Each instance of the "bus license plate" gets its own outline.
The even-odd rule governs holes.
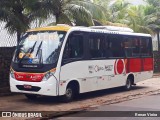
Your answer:
[[[29,89],[33,88],[32,87],[31,85],[24,85],[24,88]]]

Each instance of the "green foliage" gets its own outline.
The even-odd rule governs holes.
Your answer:
[[[152,34],[157,33],[157,29],[160,29],[159,25],[160,23],[160,12],[159,14],[160,6],[160,1],[158,0],[147,0],[145,1],[149,4],[135,6],[129,3],[128,1],[124,0],[114,0],[116,1],[107,0],[107,4],[105,4],[104,0],[92,0],[96,3],[101,3],[100,5],[104,7],[107,12],[106,13],[106,19],[101,23],[107,23],[120,26],[123,25],[125,25],[131,28],[136,32],[148,33]],[[118,23],[120,24],[117,24]]]
[[[35,20],[39,20],[42,24],[45,20],[51,16],[55,16],[56,22],[53,21],[50,25],[54,25],[58,23],[67,24],[72,25],[73,23],[79,26],[89,26],[94,25],[94,22],[110,25],[125,26],[131,27],[135,32],[141,32],[153,34],[160,30],[160,12],[159,14],[160,6],[160,0],[145,0],[149,4],[145,5],[133,6],[125,0],[89,0],[91,1],[83,0],[0,0],[0,21],[6,22],[5,28],[12,34],[16,32],[18,37],[30,27],[31,22]]]
[[[115,2],[110,6],[109,7],[111,17],[110,15],[110,21],[113,22],[121,23],[125,23],[126,18],[127,14],[126,14],[128,10],[128,8],[130,4],[124,0],[118,0]]]
[[[147,15],[145,14],[145,10],[148,9],[147,6],[144,6],[141,5],[137,6],[130,6],[129,10],[128,11],[128,25],[136,32],[140,32],[153,34],[153,33],[152,29],[149,28],[149,24],[151,20],[149,15]]]
[[[46,13],[47,17],[50,16],[55,16],[56,20],[56,24],[59,23],[63,23],[67,24],[72,25],[72,23],[77,24],[75,25],[88,26],[93,25],[93,20],[91,20],[95,18],[99,20],[105,19],[104,16],[105,16],[104,13],[99,5],[97,5],[89,1],[83,0],[49,0],[45,0],[41,2],[42,6],[46,6],[41,8],[43,9],[38,9],[40,10],[36,12],[39,13]],[[54,24],[55,23],[51,23],[50,25]]]
[[[40,23],[44,21],[46,19],[51,16],[55,16],[56,18],[56,23],[54,24],[61,23],[65,23],[71,25],[73,24],[71,23],[77,24],[75,25],[89,26],[93,25],[93,18],[99,19],[99,20],[104,18],[104,14],[101,10],[100,6],[96,5],[89,1],[81,0],[0,0],[0,21],[2,21],[6,22],[6,26],[5,27],[11,34],[16,33],[17,33],[17,39],[19,42],[21,34],[25,32],[26,30],[30,28],[30,24],[35,20],[37,19],[41,22]]]
[[[36,7],[37,0],[32,1],[26,0],[0,0],[0,20],[6,22],[5,28],[12,34],[15,33],[17,33],[17,38],[18,42],[20,39],[20,35],[28,29],[30,24],[35,18],[36,16],[32,14],[32,9]]]

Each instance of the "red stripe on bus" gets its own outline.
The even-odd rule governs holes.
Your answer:
[[[21,73],[15,72],[14,75],[15,75],[15,79],[19,81],[23,81],[32,82],[41,82],[44,76],[44,74],[38,73],[40,74],[34,73]]]

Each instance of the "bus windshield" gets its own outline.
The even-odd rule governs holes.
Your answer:
[[[16,50],[15,54],[13,58],[13,62],[23,64],[52,64],[57,62],[62,43],[64,39],[66,32],[62,31],[40,31],[36,32],[29,32],[22,36],[21,41],[18,46]]]

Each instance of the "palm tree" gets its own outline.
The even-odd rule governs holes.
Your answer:
[[[76,23],[74,24],[79,25],[88,26],[93,25],[93,18],[94,18],[98,20],[102,19],[104,14],[101,10],[102,10],[99,6],[91,2],[90,2],[83,0],[31,0],[33,1],[25,0],[0,0],[0,20],[6,22],[5,28],[12,34],[15,33],[17,34],[17,42],[21,41],[20,40],[20,37],[26,30],[30,28],[30,24],[35,20],[37,19],[41,21],[42,20],[46,19],[50,16],[55,16],[56,20],[56,24],[59,23],[66,23],[72,25],[72,23]]]
[[[126,19],[128,7],[131,5],[126,1],[124,0],[115,0],[117,1],[113,0],[115,1],[111,0],[93,0],[94,2],[95,3],[101,6],[102,6],[103,10],[105,14],[105,19],[102,19],[104,20],[100,22],[104,25],[118,26],[125,27],[123,26],[127,27],[126,21],[127,21]]]
[[[146,13],[150,15],[150,19],[151,19],[149,26],[157,35],[158,45],[158,50],[160,50],[160,35],[159,37],[160,29],[160,16],[159,12],[160,8],[159,5],[160,7],[160,1],[158,0],[146,0],[147,3],[148,1],[149,7],[149,11],[146,11]]]
[[[103,14],[105,14],[103,15],[103,19],[100,19],[100,21],[102,21],[103,22],[107,20],[108,21],[110,15],[110,10],[109,9],[110,9],[109,6],[110,6],[110,4],[111,4],[112,0],[92,0],[94,4],[98,5],[101,9],[100,10],[103,11]],[[99,17],[96,15],[97,17]],[[93,11],[94,12],[94,11]],[[98,13],[97,14],[98,14]]]
[[[41,10],[38,12],[43,11],[43,12],[48,11],[48,16],[55,16],[56,20],[56,23],[52,23],[55,24],[60,23],[64,23],[72,25],[72,23],[76,23],[74,24],[79,25],[88,26],[93,25],[93,19],[98,19],[96,20],[103,19],[104,15],[103,10],[102,12],[100,6],[93,3],[89,1],[83,0],[50,0],[46,0],[41,3],[42,4],[44,4],[41,6],[44,6],[42,10]]]
[[[130,6],[130,8],[128,10],[128,15],[127,17],[128,21],[126,22],[128,25],[129,26],[136,32],[140,32],[153,34],[153,32],[151,28],[149,26],[150,21],[151,23],[150,15],[146,14],[145,11],[150,9],[148,9],[148,6],[146,6],[140,5],[138,6]]]
[[[30,24],[36,17],[34,16],[37,16],[33,14],[32,11],[33,8],[36,8],[38,0],[31,1],[27,0],[0,0],[0,21],[2,21],[6,22],[5,28],[12,34],[15,33],[17,34],[17,44],[20,40],[20,36],[28,29]]]
[[[115,23],[120,23],[124,24],[126,20],[127,12],[130,5],[130,3],[124,0],[117,0],[109,6],[110,14],[110,16],[109,21]]]

